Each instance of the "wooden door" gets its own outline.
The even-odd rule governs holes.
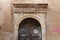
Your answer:
[[[23,20],[22,21],[19,26],[18,33],[18,40],[42,40],[41,34],[42,36],[41,27],[40,23],[36,20],[32,18],[27,18]]]

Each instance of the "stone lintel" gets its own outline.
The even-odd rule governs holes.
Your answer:
[[[13,4],[14,8],[13,10],[15,14],[16,13],[46,13],[47,11],[48,4],[46,3],[35,4],[31,3],[33,4],[27,3],[29,4],[24,3],[26,4],[20,3],[15,3]]]

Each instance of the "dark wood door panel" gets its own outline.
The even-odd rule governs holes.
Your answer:
[[[24,19],[20,24],[19,27],[18,36],[18,40],[40,40],[41,38],[42,33],[41,32],[41,27],[40,23],[36,20],[32,18],[26,18],[28,19]]]

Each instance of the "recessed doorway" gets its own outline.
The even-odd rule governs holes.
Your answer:
[[[42,40],[42,32],[41,25],[38,20],[37,20],[33,18],[27,18],[23,20],[22,20],[20,24],[19,23],[18,35],[18,40]]]

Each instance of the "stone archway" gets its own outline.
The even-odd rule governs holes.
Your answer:
[[[33,18],[37,20],[38,20],[41,25],[42,33],[42,40],[45,40],[46,35],[45,37],[46,32],[45,21],[45,14],[20,14],[18,19],[14,21],[16,21],[16,23],[14,25],[14,40],[17,40],[18,38],[18,31],[19,25],[21,22],[23,20],[27,18]],[[23,15],[23,16],[22,17],[22,15]]]

